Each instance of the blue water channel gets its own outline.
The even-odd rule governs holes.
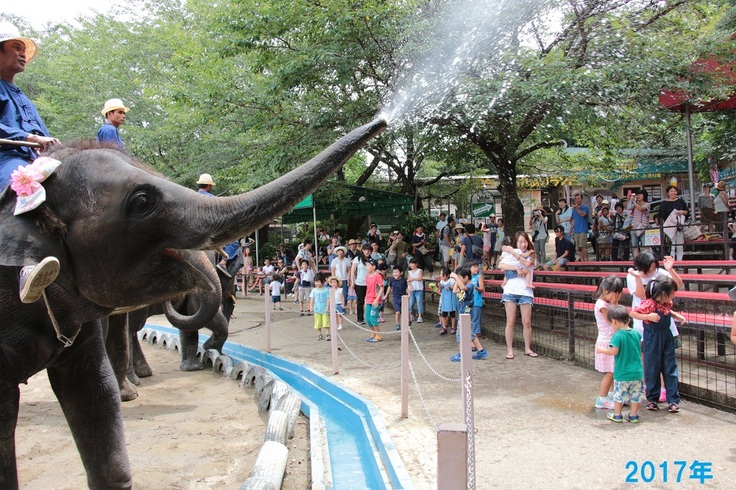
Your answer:
[[[333,488],[405,489],[413,486],[404,466],[394,449],[387,432],[374,405],[357,394],[332,382],[306,366],[262,351],[227,341],[222,352],[232,358],[234,362],[245,361],[265,368],[291,387],[302,397],[318,408],[326,428]],[[171,327],[148,324],[149,328],[177,336],[179,331]],[[200,342],[204,342],[208,337],[200,334]]]

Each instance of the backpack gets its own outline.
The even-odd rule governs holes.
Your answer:
[[[472,257],[482,262],[483,256],[484,258],[483,240],[480,236],[475,235],[470,237],[472,246]],[[480,241],[480,244],[476,243]]]

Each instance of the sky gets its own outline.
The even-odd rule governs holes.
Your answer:
[[[80,16],[93,13],[95,11],[102,13],[108,12],[113,5],[125,4],[125,0],[40,0],[11,2],[9,0],[4,2],[2,9],[3,13],[14,14],[30,22],[34,29],[42,29],[48,22],[71,21]]]

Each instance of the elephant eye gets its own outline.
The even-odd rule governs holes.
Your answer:
[[[128,201],[127,212],[128,216],[133,216],[140,217],[151,213],[155,207],[157,202],[157,194],[155,190],[148,187],[143,187],[135,190],[131,195]]]

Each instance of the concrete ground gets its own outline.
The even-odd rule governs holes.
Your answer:
[[[505,360],[505,347],[482,339],[490,357],[476,362],[474,382],[476,488],[625,488],[633,482],[646,483],[650,489],[675,485],[679,488],[732,488],[736,479],[736,415],[683,401],[680,414],[641,411],[641,424],[613,423],[606,419],[607,410],[596,410],[593,405],[602,376],[596,372],[551,359],[526,357],[518,348],[515,360]],[[367,333],[352,324],[356,315],[349,315],[340,336],[339,374],[333,374],[329,342],[318,341],[312,317],[299,316],[299,306],[285,299],[283,311],[273,312],[272,353],[304,364],[372,401],[376,405],[417,489],[436,488],[437,459],[436,430],[441,423],[463,422],[459,365],[448,360],[458,350],[453,336],[440,336],[429,314],[424,324],[413,324],[412,332],[421,354],[413,344],[410,348],[411,364],[416,382],[410,386],[409,418],[400,418],[400,337],[394,331],[393,313],[389,306],[388,322],[380,324],[385,341],[373,344],[364,342]],[[263,350],[266,344],[263,296],[250,296],[237,302],[229,340]]]

